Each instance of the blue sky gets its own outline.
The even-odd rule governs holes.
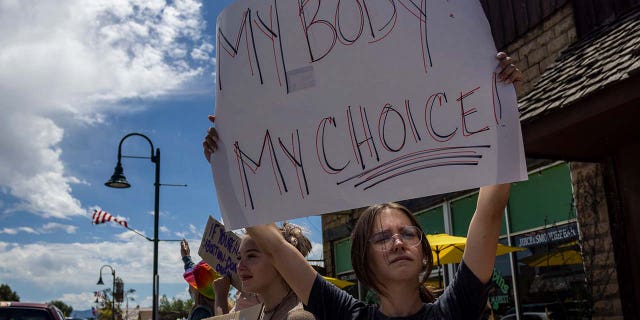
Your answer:
[[[7,283],[25,301],[61,300],[79,310],[91,308],[94,291],[104,288],[96,285],[100,267],[105,264],[113,266],[128,288],[137,290],[134,305],[151,306],[153,244],[114,223],[95,226],[91,224],[91,210],[99,208],[126,219],[131,227],[151,237],[153,233],[153,190],[154,165],[147,159],[123,159],[125,174],[132,187],[122,190],[107,188],[104,184],[114,170],[119,140],[129,132],[146,134],[161,151],[161,183],[185,184],[189,187],[162,187],[160,198],[160,239],[189,239],[194,257],[209,214],[220,219],[210,168],[202,154],[201,141],[209,125],[206,116],[214,111],[215,48],[214,34],[216,17],[230,1],[163,0],[25,1],[0,0],[0,173],[0,283]],[[159,259],[160,294],[183,299],[187,297],[178,242],[160,242]],[[319,216],[295,220],[309,230],[314,247],[313,258],[321,258],[321,234]],[[148,142],[133,136],[123,144],[123,155],[149,156]],[[112,283],[107,268],[104,283]]]

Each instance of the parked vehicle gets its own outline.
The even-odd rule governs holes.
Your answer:
[[[60,310],[54,306],[49,304],[37,303],[15,302],[0,301],[0,320],[65,320],[64,316]]]

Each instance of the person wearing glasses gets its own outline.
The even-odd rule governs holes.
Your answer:
[[[246,228],[248,234],[255,242],[263,253],[269,256],[272,263],[302,302],[307,310],[314,314],[318,320],[348,319],[478,319],[485,309],[503,213],[509,194],[510,184],[480,187],[476,210],[469,226],[466,247],[456,277],[436,301],[424,285],[432,267],[432,256],[429,244],[420,225],[409,210],[397,203],[387,203],[370,206],[363,211],[352,233],[351,261],[358,280],[378,293],[380,301],[379,306],[367,305],[331,284],[318,274],[298,251],[282,237],[274,223]],[[523,76],[505,53],[497,53],[501,69],[500,78],[504,82],[518,84]],[[206,159],[217,147],[218,134],[212,126],[203,144]],[[210,116],[212,122],[216,119]]]

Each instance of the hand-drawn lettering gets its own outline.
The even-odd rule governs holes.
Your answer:
[[[456,101],[460,102],[460,106],[462,122],[463,134],[466,137],[470,136],[477,133],[489,130],[489,127],[487,126],[475,131],[469,131],[466,125],[466,117],[478,111],[476,107],[465,110],[464,99],[470,96],[481,87],[477,87],[472,90],[468,92],[464,93],[461,92],[459,97]]]
[[[337,127],[335,117],[329,117],[327,118],[323,118],[317,128],[316,133],[316,153],[321,167],[326,173],[331,174],[336,174],[342,171],[349,165],[350,161],[347,161],[343,166],[339,168],[332,165],[327,158],[326,146],[325,141],[325,130],[327,122],[328,123],[334,126],[332,127]]]
[[[451,132],[447,134],[441,134],[436,131],[433,125],[434,121],[433,110],[433,106],[437,100],[439,107],[444,107],[442,100],[444,99],[445,103],[449,101],[447,101],[446,93],[442,92],[437,92],[439,93],[432,94],[427,100],[425,107],[425,122],[427,129],[428,134],[436,141],[440,142],[444,142],[448,141],[456,135],[458,129],[457,127]]]
[[[299,132],[300,131],[296,130],[296,138],[298,149],[297,159],[295,155],[296,151],[293,134],[292,132],[291,137],[291,143],[292,151],[289,151],[285,146],[281,139],[279,137],[278,139],[280,146],[295,168],[299,187],[302,199],[305,194],[309,195],[309,189],[305,172],[302,160],[302,155],[300,141]],[[299,168],[301,172],[304,184],[304,192],[302,189],[302,182],[300,181]]]
[[[249,38],[249,30],[252,42],[252,46],[251,46],[256,63],[261,84],[263,84],[262,73],[260,66],[251,23],[252,18],[251,15],[251,9],[247,8],[242,14],[241,23],[234,44],[226,37],[222,29],[218,28],[217,37],[218,48],[223,48],[224,50],[230,57],[235,58],[238,54],[241,39],[244,31],[245,44],[247,52],[247,57],[249,64],[251,75],[252,77],[254,75],[253,66],[251,60],[248,38]],[[219,66],[217,74],[218,78],[218,87],[221,92],[222,88],[222,76],[221,74],[222,56],[218,54],[217,62]]]
[[[341,19],[341,3],[348,2],[346,1],[338,0],[336,7],[334,22],[335,28],[337,31],[338,40],[344,45],[351,45],[357,41],[360,37],[363,31],[364,25],[364,19],[363,8],[359,0],[352,0],[355,4],[357,6],[359,18],[358,29],[349,39],[345,34],[343,30],[342,24],[340,23]]]
[[[323,19],[316,19],[321,6],[322,0],[317,0],[317,5],[314,14],[308,19],[305,13],[305,8],[310,1],[301,0],[297,0],[298,2],[299,14],[302,26],[306,39],[309,52],[310,60],[312,63],[322,59],[334,48],[337,38],[336,28],[328,21]],[[331,40],[329,44],[319,48],[319,54],[314,54],[316,46],[312,43],[310,38],[323,38],[319,36],[315,37],[310,37],[310,33],[313,26],[313,30],[322,30],[321,26],[324,26],[324,33],[329,32]],[[308,23],[307,20],[311,20]]]
[[[360,164],[361,173],[337,180],[337,186],[353,180],[355,189],[361,187],[366,190],[388,180],[418,171],[447,166],[477,166],[482,156],[482,149],[490,148],[490,145],[460,145],[426,148],[416,152],[401,154],[407,143],[408,128],[410,128],[416,144],[422,143],[418,133],[410,106],[412,101],[404,98],[405,112],[401,112],[390,103],[385,103],[379,111],[376,135],[372,132],[366,107],[358,107],[359,118],[350,105],[346,109],[346,119],[347,127],[344,136],[349,135],[356,162]],[[256,174],[259,168],[263,166],[263,157],[268,153],[276,186],[281,197],[289,191],[286,175],[280,163],[283,155],[288,159],[295,170],[301,198],[305,198],[311,191],[302,150],[305,144],[301,140],[300,132],[296,129],[291,135],[288,143],[278,136],[279,149],[274,147],[270,130],[265,131],[258,160],[250,156],[240,146],[240,142],[236,142],[234,150],[238,164],[238,178],[241,182],[245,199],[245,206],[257,207],[251,194],[255,188],[248,177],[249,172]],[[461,121],[465,138],[489,130],[488,125],[479,130],[470,131],[465,118],[477,112],[477,108],[468,108],[464,102],[480,89],[479,86],[467,92],[463,92],[456,101],[460,104],[460,113],[443,113],[439,118],[435,116],[437,112],[435,107],[445,108],[448,102],[447,94],[443,91],[433,93],[426,100],[424,109],[425,129],[435,142],[442,143],[450,141],[458,132],[459,127],[452,127],[446,134],[435,129],[434,122],[451,123]],[[332,142],[325,139],[329,127],[338,129],[336,117],[325,117],[318,122],[315,135],[315,150],[319,165],[326,174],[341,174],[350,164],[352,160],[344,160],[342,166],[337,166],[328,157]],[[400,154],[381,164],[382,155],[376,145],[376,140],[382,145],[385,152]],[[442,117],[459,117],[459,119],[447,119]]]
[[[492,74],[492,82],[491,80],[492,88],[492,102],[494,114],[494,116],[496,124],[499,124],[500,120],[502,120],[503,116],[502,111],[502,105],[501,101],[500,96],[497,89],[498,74],[494,71]]]
[[[410,106],[410,101],[407,99],[405,99],[405,109],[407,117],[409,121],[409,127],[411,128],[415,143],[416,142],[421,141],[421,137],[414,121]]]
[[[428,36],[427,20],[426,9],[426,0],[420,0],[420,6],[416,5],[416,3],[412,0],[397,0],[401,5],[415,17],[419,20],[420,26],[420,39],[421,43],[423,66],[426,74],[428,70],[428,66],[433,67],[429,45]],[[404,2],[408,2],[408,4]]]
[[[245,203],[245,207],[247,204],[247,196],[252,209],[255,209],[255,206],[247,173],[247,167],[254,175],[261,166],[265,149],[267,149],[271,160],[271,166],[273,170],[275,181],[280,194],[287,193],[288,189],[287,184],[278,160],[278,156],[274,147],[272,139],[268,129],[265,134],[259,156],[257,161],[246,154],[240,147],[239,141],[235,143],[234,153],[238,162],[238,167],[241,173],[240,177],[243,188]],[[302,175],[302,182],[298,174],[298,182],[302,197],[309,194],[309,189],[303,164],[301,154],[301,148],[299,136],[296,130],[297,139],[294,144],[293,133],[291,137],[292,151],[288,150],[280,138],[278,138],[281,149],[285,155],[291,162],[296,169],[296,174],[300,168]],[[295,156],[296,151],[295,144],[297,144],[298,156]],[[304,183],[304,191],[302,189]]]
[[[367,117],[366,110],[361,106],[359,107],[362,130],[364,136],[364,140],[358,140],[358,136],[356,132],[356,124],[354,123],[352,114],[351,110],[351,106],[349,106],[347,112],[348,121],[350,130],[350,133],[352,141],[356,147],[357,153],[357,157],[358,163],[360,163],[363,170],[366,168],[363,156],[362,157],[361,147],[365,142],[369,150],[369,156],[373,158],[373,153],[375,153],[375,158],[378,162],[380,159],[371,131],[370,125]]]
[[[381,143],[384,148],[388,151],[393,152],[397,152],[401,150],[404,146],[406,141],[406,126],[405,121],[402,116],[391,104],[387,103],[383,108],[380,114],[378,121],[378,135]],[[388,126],[388,116],[390,112],[396,115],[399,120],[399,122],[402,126],[402,130],[400,130],[402,135],[401,141],[399,146],[395,148],[390,146],[387,138],[389,135],[388,131],[384,131]],[[398,126],[390,126],[393,128]]]
[[[270,41],[273,49],[273,59],[279,86],[282,86],[282,81],[278,64],[278,55],[276,51],[276,43],[275,39],[278,38],[278,44],[283,72],[287,93],[289,93],[289,83],[287,75],[287,71],[282,44],[282,40],[277,5],[277,1],[274,1],[275,6],[269,6],[269,19],[268,24],[264,21],[258,11],[256,14],[258,21],[254,20],[254,23]],[[276,25],[274,29],[274,12],[275,14],[275,21]]]
[[[383,23],[377,24],[375,29],[374,26],[373,18],[369,11],[369,8],[366,3],[366,0],[363,0],[363,4],[367,18],[372,39],[368,43],[374,43],[382,40],[386,38],[394,29],[396,25],[398,14],[396,6],[394,0],[387,0],[390,4],[392,8],[392,11],[388,19],[382,19]],[[383,33],[380,37],[376,32],[376,31]],[[386,29],[386,31],[382,31]],[[377,26],[382,25],[379,27]]]

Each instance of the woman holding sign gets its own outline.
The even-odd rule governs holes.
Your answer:
[[[272,263],[272,257],[262,252],[255,240],[249,234],[242,239],[239,250],[239,262],[237,266],[238,274],[242,282],[243,293],[256,293],[259,300],[263,302],[263,308],[259,320],[315,320],[314,315],[304,310],[302,305],[296,294],[279,273]],[[286,242],[289,246],[293,250],[303,259],[311,251],[311,244],[309,240],[303,233],[299,226],[285,222],[282,227],[274,229],[278,234],[279,238]],[[227,296],[230,285],[229,277],[214,281],[214,287],[218,296]],[[237,306],[236,311],[244,308]]]
[[[380,293],[380,306],[368,306],[327,282],[312,268],[301,254],[284,239],[274,224],[246,228],[248,233],[258,246],[261,253],[270,257],[274,266],[305,305],[305,309],[310,311],[319,319],[461,319],[479,319],[486,305],[490,279],[493,269],[502,216],[508,199],[510,185],[504,184],[481,187],[476,210],[469,226],[466,249],[455,279],[436,302],[423,285],[432,267],[432,257],[429,244],[420,225],[409,210],[395,203],[388,203],[371,206],[363,211],[352,233],[351,261],[358,280]],[[505,53],[498,53],[500,73],[499,78],[502,82],[518,84],[523,76]],[[203,143],[206,159],[217,147],[218,134],[212,127]]]

